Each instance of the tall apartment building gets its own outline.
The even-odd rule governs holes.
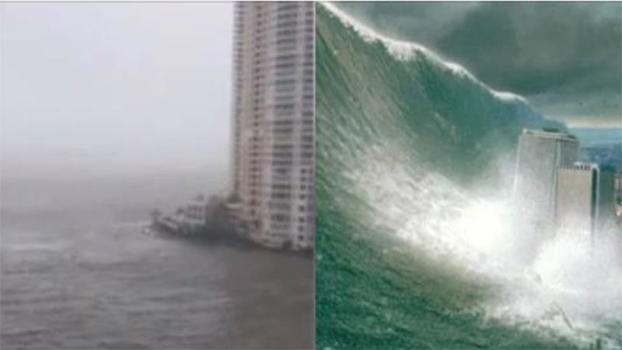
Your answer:
[[[565,166],[559,169],[557,185],[557,203],[555,217],[555,221],[557,228],[563,231],[569,231],[588,235],[593,243],[598,233],[607,229],[607,225],[612,225],[615,219],[614,176],[614,171],[606,167],[600,167],[596,164],[590,163],[581,163],[577,162],[571,166]]]
[[[233,126],[233,183],[232,190],[241,202],[237,216],[241,228],[252,240],[270,247],[290,246],[294,249],[304,249],[313,247],[315,228],[314,167],[315,163],[314,132],[314,39],[315,35],[314,6],[312,2],[240,2],[235,4],[233,102],[232,110]]]
[[[527,219],[529,224],[533,225],[540,230],[548,231],[553,228],[553,221],[557,199],[557,187],[558,171],[561,167],[572,166],[578,157],[579,143],[575,136],[554,130],[538,130],[524,129],[519,140],[514,188],[514,199],[519,206],[523,216]]]

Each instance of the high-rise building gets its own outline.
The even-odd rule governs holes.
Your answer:
[[[232,157],[233,173],[232,190],[241,205],[237,214],[242,230],[254,241],[272,247],[291,246],[294,250],[313,247],[315,230],[314,169],[315,152],[314,143],[314,42],[315,31],[313,2],[240,2],[235,4],[233,95],[232,117],[233,121],[233,153]]]
[[[606,166],[600,167],[596,164],[590,163],[581,163],[577,162],[571,166],[565,166],[559,169],[557,185],[557,202],[555,216],[556,227],[563,232],[572,232],[589,235],[591,240],[596,239],[597,235],[607,229],[608,225],[614,224],[615,216],[614,181],[614,171]]]
[[[598,174],[599,170],[597,164],[585,163],[576,163],[572,165],[560,168],[558,176],[557,189],[557,203],[555,219],[557,227],[565,231],[572,231],[591,234],[595,228],[595,220],[597,208],[596,200],[598,181]]]
[[[562,167],[572,166],[578,157],[579,143],[575,136],[555,130],[535,130],[525,129],[520,136],[517,157],[516,174],[514,186],[514,198],[524,218],[532,225],[541,230],[549,230],[553,228],[553,219],[555,215],[557,199],[557,193],[558,170]]]
[[[616,200],[616,171],[614,167],[607,165],[601,165],[600,167],[598,189],[598,206],[597,229],[598,230],[605,228],[607,229],[615,223],[617,211]]]
[[[615,181],[616,195],[616,200],[618,204],[622,204],[622,173],[619,173],[619,172],[615,174],[615,178],[614,183]]]

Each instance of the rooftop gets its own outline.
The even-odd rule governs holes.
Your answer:
[[[571,166],[562,166],[562,168],[569,169],[582,170],[589,171],[600,168],[599,167],[599,165],[595,163],[580,162],[576,162]]]
[[[578,142],[578,138],[574,135],[551,128],[544,128],[542,129],[523,129],[523,134],[532,135],[539,137],[559,139]]]

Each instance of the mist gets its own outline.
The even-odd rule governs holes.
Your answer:
[[[46,181],[74,181],[126,179],[151,181],[178,176],[182,179],[196,177],[198,190],[210,186],[212,190],[223,189],[228,167],[232,4],[212,4],[56,3],[52,4],[5,3],[0,5],[0,71],[1,94],[0,101],[2,189],[5,193],[12,184],[27,179]]]
[[[167,215],[184,206],[197,195],[226,194],[228,181],[233,3],[45,3],[0,3],[0,278],[0,348],[120,349],[173,348],[308,348],[312,341],[313,260],[198,241],[148,230],[150,213],[157,208]]]

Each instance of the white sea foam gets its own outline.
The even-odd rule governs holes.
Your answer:
[[[523,242],[525,231],[514,226],[521,220],[516,218],[512,203],[506,198],[474,198],[441,175],[421,169],[416,169],[401,159],[398,151],[389,156],[379,147],[370,147],[366,159],[348,173],[348,177],[356,183],[354,190],[376,212],[369,217],[369,225],[403,238],[431,258],[450,263],[501,287],[501,299],[490,300],[478,307],[500,322],[535,332],[544,337],[564,336],[586,347],[599,335],[606,334],[606,322],[622,321],[622,268],[620,264],[620,242],[606,242],[603,237],[598,253],[590,255],[590,244],[581,233],[570,232],[560,233],[554,239],[534,241]],[[535,259],[524,259],[525,249],[536,251]]]
[[[554,239],[545,239],[525,230],[511,202],[502,193],[495,197],[468,192],[450,181],[447,177],[414,163],[413,149],[400,149],[400,143],[384,139],[373,145],[352,136],[348,141],[360,156],[339,159],[347,181],[355,185],[347,189],[371,209],[371,214],[362,219],[357,211],[345,212],[353,222],[402,238],[413,246],[413,254],[423,253],[432,259],[457,267],[459,274],[479,276],[499,288],[499,297],[477,306],[485,311],[487,316],[515,327],[531,330],[544,337],[562,335],[584,346],[595,340],[595,335],[607,338],[607,325],[622,321],[622,271],[619,251],[606,244],[596,257],[588,254],[590,245],[573,233],[561,234]],[[326,8],[346,26],[353,29],[369,44],[382,43],[393,57],[403,61],[414,60],[424,56],[447,70],[467,79],[471,79],[498,100],[530,108],[525,99],[515,94],[492,90],[475,78],[463,67],[442,59],[431,51],[418,44],[386,38],[358,22],[331,4],[323,3]],[[395,124],[384,134],[380,131],[374,134],[384,137],[395,136],[395,130],[401,124]],[[514,164],[500,164],[501,173],[511,176]],[[448,116],[432,114],[439,124]],[[391,110],[394,106],[383,106],[383,111]],[[352,135],[345,128],[340,134]],[[485,188],[482,193],[497,192]]]

